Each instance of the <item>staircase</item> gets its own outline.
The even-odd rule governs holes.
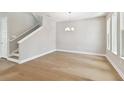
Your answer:
[[[17,49],[12,52],[9,57],[8,60],[18,63],[19,61],[19,47],[17,47]],[[18,38],[21,38],[17,40],[19,41],[33,32],[40,27],[40,25],[36,25],[36,26],[31,29],[32,30],[27,31]]]
[[[8,59],[11,61],[16,62],[20,61],[19,60],[19,52],[18,48],[12,52]]]
[[[34,16],[36,20],[37,18],[37,24],[27,31],[26,31],[13,40],[12,41],[16,40],[17,44],[19,43],[17,42],[29,35],[40,27],[41,27],[41,22],[38,22],[38,21],[37,17],[32,14],[33,16],[33,18]],[[16,48],[18,49],[16,49],[12,52],[8,58],[8,60],[18,63],[19,63],[20,59],[19,61],[19,47]],[[19,46],[18,44],[17,46]],[[40,16],[40,18],[41,18],[41,17]]]

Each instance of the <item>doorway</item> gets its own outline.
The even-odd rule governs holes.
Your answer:
[[[8,56],[8,43],[9,45],[8,40],[7,27],[7,17],[0,17],[0,59],[2,57],[3,58],[7,58]]]

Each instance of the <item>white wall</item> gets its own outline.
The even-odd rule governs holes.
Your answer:
[[[43,27],[40,27],[40,28],[36,30],[36,33],[29,37],[19,44],[19,47],[20,51],[19,49],[20,56],[20,60],[25,60],[29,58],[35,57],[36,56],[50,51],[56,49],[56,22],[53,21],[46,17],[43,17]]]
[[[71,32],[65,32],[64,29],[66,26],[67,22],[58,22],[57,25],[57,35],[56,39],[57,41],[56,45],[57,49],[68,50],[72,51],[89,52],[94,53],[105,54],[106,48],[106,26],[105,17],[101,17],[99,18],[87,19],[83,20],[75,21],[70,22],[70,25],[74,27],[75,27],[75,31]]]

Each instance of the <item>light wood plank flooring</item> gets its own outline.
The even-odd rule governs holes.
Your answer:
[[[122,80],[115,70],[110,64],[105,57],[97,56],[85,55],[81,54],[77,54],[62,52],[55,52],[53,53],[52,53],[25,63],[23,64],[14,66],[4,71],[0,72],[0,80],[44,80],[42,81],[51,80],[70,80],[68,81],[72,80],[76,81],[81,80],[79,81],[84,80],[88,81],[91,80]]]
[[[0,72],[1,72],[10,68],[16,65],[17,63],[12,62],[8,61],[5,59],[1,58],[0,61]]]

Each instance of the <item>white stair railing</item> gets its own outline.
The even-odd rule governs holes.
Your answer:
[[[30,28],[28,28],[30,29],[22,33],[17,36],[13,36],[13,39],[12,39],[8,41],[12,42],[16,40],[21,39],[20,37],[24,38],[22,36],[31,31],[32,31],[32,29],[36,27],[40,27],[40,24],[37,24],[35,25]]]

